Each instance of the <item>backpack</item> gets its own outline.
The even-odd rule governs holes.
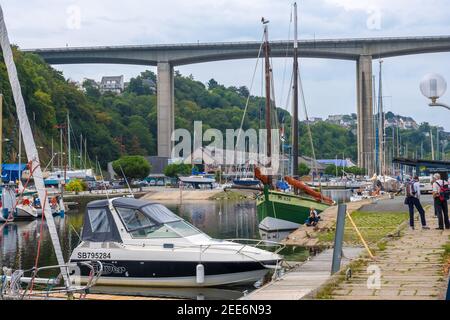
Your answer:
[[[436,181],[436,183],[439,187],[439,197],[440,201],[446,201],[450,199],[450,192],[449,185],[444,182],[442,186]]]
[[[407,183],[406,188],[406,196],[409,197],[414,197],[416,193],[416,191],[414,189],[414,182],[409,182],[411,183]]]

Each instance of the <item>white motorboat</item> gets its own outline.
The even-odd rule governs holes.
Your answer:
[[[214,178],[209,178],[203,175],[191,175],[193,176],[183,177],[179,177],[179,178],[182,183],[191,185],[196,189],[200,189],[200,185],[209,185],[212,190],[213,185],[216,182]]]
[[[131,198],[117,198],[110,200],[98,200],[87,204],[81,242],[71,255],[70,262],[78,262],[94,260],[100,260],[103,266],[103,273],[97,284],[108,285],[169,287],[198,287],[232,285],[254,283],[263,278],[270,268],[277,269],[282,258],[275,252],[266,251],[256,247],[234,241],[218,240],[211,238],[160,204]],[[86,278],[88,270],[85,268],[81,270],[82,279]],[[256,240],[260,244],[268,241]]]

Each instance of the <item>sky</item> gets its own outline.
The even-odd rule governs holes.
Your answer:
[[[116,45],[133,45],[260,40],[262,35],[261,16],[269,20],[269,34],[271,40],[281,40],[292,39],[291,0],[189,0],[167,0],[163,1],[145,0],[29,0],[25,1],[3,0],[2,5],[11,42],[23,49],[38,48]],[[449,0],[299,0],[298,4],[299,10],[299,38],[303,40],[314,39],[450,35],[450,24],[448,20]],[[407,56],[384,59],[383,68],[383,90],[385,98],[385,110],[399,114],[411,116],[418,122],[428,122],[434,125],[440,125],[450,132],[450,112],[443,108],[430,109],[427,105],[428,101],[420,94],[419,85],[424,75],[431,72],[439,73],[450,82],[450,52]],[[300,62],[307,109],[310,117],[326,117],[331,114],[348,114],[356,112],[356,63],[349,61],[304,58]],[[256,59],[247,59],[194,64],[175,68],[185,75],[192,74],[195,79],[205,83],[212,78],[227,86],[250,86]],[[128,79],[147,69],[156,71],[154,67],[119,65],[54,65],[68,78],[79,81],[86,77],[99,80],[104,75],[123,75]],[[278,106],[286,107],[292,61],[278,57],[273,63],[276,98]],[[253,94],[261,94],[261,76],[257,76],[252,90]],[[376,76],[378,71],[378,61],[374,60],[373,69]],[[441,100],[450,103],[450,96],[448,92]],[[300,118],[304,119],[304,113],[300,111]]]

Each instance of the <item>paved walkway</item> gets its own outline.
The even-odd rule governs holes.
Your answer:
[[[443,274],[444,266],[441,258],[443,251],[443,245],[450,242],[450,230],[434,230],[437,226],[437,220],[432,213],[433,207],[427,209],[427,221],[432,230],[423,230],[419,227],[420,223],[416,220],[416,230],[405,229],[403,237],[388,242],[385,250],[379,251],[376,257],[376,261],[370,261],[369,266],[380,267],[381,276],[380,287],[369,289],[367,284],[369,275],[367,271],[367,265],[353,271],[352,278],[339,284],[331,293],[332,299],[349,300],[363,300],[383,299],[388,300],[415,299],[419,300],[438,299],[443,299],[448,283],[447,276]],[[369,276],[373,277],[373,273]]]
[[[333,249],[328,249],[315,257],[285,274],[281,278],[266,285],[244,297],[240,300],[299,300],[314,291],[326,282],[330,277],[331,265],[333,253]],[[345,266],[353,259],[357,258],[361,253],[363,249],[359,248],[344,248],[344,256],[341,262],[341,266]]]

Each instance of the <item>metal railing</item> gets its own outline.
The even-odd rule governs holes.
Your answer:
[[[82,261],[84,262],[71,263],[64,265],[56,265],[30,269],[26,270],[17,270],[13,272],[9,269],[4,269],[4,275],[0,276],[0,300],[13,300],[36,299],[41,299],[58,298],[57,295],[64,294],[70,297],[75,293],[86,294],[98,281],[103,271],[103,264],[99,261]],[[81,286],[81,268],[79,275],[70,275],[68,279],[74,280],[75,284],[70,283],[65,286],[56,287],[62,282],[61,274],[54,278],[39,278],[38,274],[48,270],[64,268],[68,271],[80,267],[88,267],[89,275],[85,285]],[[41,284],[47,287],[43,290],[36,290],[35,284],[38,288]],[[28,273],[32,273],[28,278],[23,276]],[[25,289],[22,288],[25,283],[26,285]]]

